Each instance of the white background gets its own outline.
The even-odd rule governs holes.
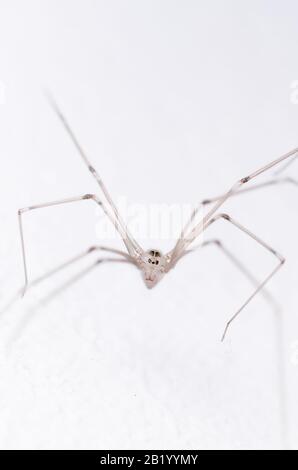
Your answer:
[[[95,184],[44,97],[43,88],[51,88],[115,200],[124,195],[130,203],[152,204],[195,203],[225,190],[238,179],[298,145],[298,103],[292,86],[298,78],[297,52],[298,36],[297,20],[298,6],[294,0],[211,1],[135,0],[70,0],[32,1],[0,0],[0,76],[2,95],[0,110],[0,269],[0,301],[3,306],[24,281],[16,210],[27,205],[98,191]],[[283,309],[275,314],[261,294],[232,326],[225,343],[219,343],[225,323],[254,288],[217,248],[211,246],[187,257],[153,291],[147,291],[137,270],[131,266],[109,263],[85,270],[103,255],[95,254],[28,293],[27,298],[0,314],[0,448],[5,449],[71,449],[138,448],[195,449],[298,448],[298,387],[297,248],[297,186],[285,184],[240,196],[226,205],[224,209],[286,256],[287,264],[270,284],[270,291]],[[30,277],[36,277],[96,242],[96,210],[86,202],[24,215]],[[245,236],[219,221],[205,238],[220,238],[260,280],[274,267],[275,260]],[[287,169],[288,176],[297,177],[297,164]],[[107,240],[107,244],[122,248],[121,240]]]

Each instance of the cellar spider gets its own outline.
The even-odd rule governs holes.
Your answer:
[[[217,197],[202,201],[200,206],[213,205],[199,222],[195,223],[199,208],[194,210],[189,221],[184,228],[175,246],[170,252],[163,254],[157,249],[145,251],[133,237],[124,222],[97,171],[91,164],[89,160],[65,117],[51,96],[48,96],[50,103],[87,167],[99,185],[103,197],[99,198],[96,194],[86,194],[81,196],[45,203],[24,208],[18,211],[24,270],[25,284],[22,294],[24,295],[29,288],[77,260],[97,250],[113,253],[120,256],[124,262],[133,263],[142,273],[145,284],[149,289],[153,288],[178,262],[182,257],[191,251],[189,247],[196,239],[212,225],[220,220],[227,222],[245,234],[272,254],[277,260],[277,265],[262,282],[258,284],[253,292],[227,323],[222,337],[223,341],[231,323],[263,288],[279,270],[285,262],[285,258],[268,244],[241,224],[227,213],[218,211],[228,199],[235,195],[261,186],[286,182],[297,184],[295,180],[288,178],[280,179],[276,178],[268,182],[252,188],[243,188],[251,181],[284,161],[284,165],[279,173],[289,166],[298,155],[298,147],[268,164],[258,169],[247,176],[240,179],[225,193]],[[23,226],[23,216],[26,212],[58,205],[78,202],[81,201],[90,201],[100,207],[113,224],[123,241],[127,252],[95,246],[46,275],[34,281],[29,284]],[[222,244],[217,240],[213,240],[217,245],[223,249]],[[202,246],[206,246],[213,241],[205,242]],[[116,261],[118,260],[106,258],[106,261]]]

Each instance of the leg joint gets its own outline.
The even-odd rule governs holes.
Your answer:
[[[224,213],[220,213],[218,214],[211,219],[212,221],[213,222],[219,219],[220,218],[222,218],[229,221],[231,220],[231,218],[228,214]]]
[[[20,217],[23,213],[28,211],[30,209],[28,208],[22,208],[18,210],[18,214]]]
[[[250,181],[251,179],[251,177],[249,176],[242,178],[240,181],[241,184],[244,184]]]

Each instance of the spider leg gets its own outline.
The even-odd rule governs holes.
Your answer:
[[[280,410],[281,432],[282,439],[286,442],[287,428],[287,413],[285,405],[286,395],[286,384],[284,372],[284,363],[283,332],[282,318],[280,315],[280,307],[276,301],[265,288],[261,292],[267,300],[272,306],[275,320],[276,337],[277,347],[279,352],[278,357],[277,370],[279,378],[279,382],[278,384],[279,390]],[[219,249],[223,250],[224,253],[255,286],[256,288],[259,284],[259,281],[255,278],[235,255],[229,250],[226,247],[219,239],[212,239],[205,242],[201,245],[203,247],[212,245],[216,245]]]
[[[258,287],[260,283],[258,279],[252,274],[240,260],[240,259],[233,254],[222,242],[221,240],[217,239],[213,239],[203,242],[202,247],[207,247],[211,245],[215,245],[234,265],[255,287]],[[266,299],[276,311],[280,308],[276,301],[271,295],[271,294],[264,289],[262,291],[263,295]]]
[[[110,262],[116,261],[129,262],[133,262],[133,259],[126,253],[120,250],[115,249],[103,246],[94,246],[96,245],[90,247],[86,250],[81,253],[70,259],[39,277],[35,279],[29,283],[27,289],[37,286],[37,285],[56,274],[79,261],[87,257],[91,254],[97,251],[109,252],[109,253],[124,257],[123,259],[115,258],[102,258],[97,261],[97,265],[99,262],[103,262],[107,261]]]
[[[88,169],[97,182],[106,200],[106,204],[101,203],[105,206],[106,212],[109,212],[109,216],[113,218],[114,222],[116,228],[122,231],[129,242],[130,248],[130,253],[132,256],[132,247],[136,254],[141,254],[143,251],[141,247],[129,232],[127,227],[121,216],[108,191],[97,171],[93,166],[90,161],[78,140],[68,121],[58,106],[52,95],[50,93],[46,93],[49,102],[53,110],[61,122]]]
[[[293,178],[289,176],[290,177],[279,178],[275,178],[266,182],[242,189],[231,194],[231,198],[237,196],[267,187],[276,186],[282,184],[291,184],[298,187],[298,181]],[[199,205],[199,206],[194,209],[188,222],[185,226],[181,232],[180,236],[180,240],[187,238],[187,233],[190,229],[190,228],[199,212],[203,207],[216,202],[220,200],[224,196],[222,195],[202,200]],[[175,255],[175,250],[172,250],[168,255],[174,257],[172,258],[176,260],[171,267],[173,267],[180,258]],[[289,164],[293,163],[293,161],[290,161]]]
[[[97,260],[94,266],[102,262],[109,261],[122,261],[134,263],[134,259],[132,258],[126,253],[120,250],[115,249],[103,246],[91,246],[91,247],[79,254],[69,259],[58,266],[50,270],[44,274],[27,283],[26,292],[30,289],[40,284],[44,281],[55,275],[79,261],[87,257],[94,252],[99,251],[108,252],[123,257],[123,259],[115,258],[106,258]],[[23,287],[18,290],[3,309],[1,309],[1,314],[9,310],[12,305],[17,301],[24,296],[24,292],[25,288]]]
[[[202,244],[195,248],[184,251],[178,259],[176,257],[175,265],[172,267],[175,267],[178,262],[184,257],[189,254],[194,252],[198,249],[207,247],[213,245],[217,247],[235,266],[255,287],[259,287],[259,281],[233,253],[225,246],[220,239],[211,239],[203,242]],[[278,311],[280,307],[279,306],[276,301],[270,293],[263,289],[262,293],[264,297],[271,305],[274,310]]]
[[[55,297],[63,292],[81,279],[95,269],[100,265],[106,263],[112,264],[115,263],[120,264],[125,263],[123,264],[129,263],[134,264],[134,260],[127,257],[127,256],[122,258],[111,258],[109,257],[99,258],[89,266],[83,270],[73,276],[64,283],[53,290],[49,293],[41,300],[40,305],[44,305],[51,301]],[[111,251],[108,248],[107,251]],[[113,254],[113,250],[112,251]]]
[[[225,193],[217,199],[215,197],[214,205],[194,228],[186,235],[187,230],[195,218],[193,214],[190,220],[187,224],[176,244],[173,250],[168,254],[173,260],[181,254],[205,229],[208,222],[226,201],[241,190],[244,185],[253,180],[260,175],[265,173],[280,164],[285,163],[286,165],[297,158],[298,148],[296,148],[257,170],[247,176],[240,179]],[[198,209],[193,212],[197,213]],[[284,167],[281,169],[285,169],[285,165]]]
[[[298,181],[293,178],[289,177],[284,177],[282,178],[277,177],[260,184],[256,185],[251,188],[246,188],[236,192],[231,196],[242,194],[256,189],[260,189],[265,187],[272,186],[280,184],[292,184],[298,186]],[[292,158],[287,158],[285,164],[280,167],[275,173],[276,176],[281,174],[290,166],[295,162],[298,156],[298,153],[294,153]],[[201,204],[206,205],[217,201],[223,197],[223,195],[204,200]]]
[[[26,256],[25,242],[23,226],[23,214],[33,210],[46,208],[54,206],[60,205],[77,202],[85,200],[90,200],[94,202],[100,206],[104,209],[101,202],[96,195],[87,194],[82,196],[50,202],[42,204],[32,206],[21,209],[18,212],[19,224],[21,241],[22,249],[23,263],[24,269],[25,283],[23,295],[26,293],[29,284],[28,277],[27,259]],[[133,257],[134,253],[134,250],[130,243],[126,238],[124,233],[120,230],[121,235],[124,243],[130,255]]]
[[[232,197],[244,194],[244,193],[248,193],[256,190],[266,188],[264,187],[269,187],[276,186],[282,184],[291,184],[297,186],[298,186],[298,181],[291,177],[286,177],[282,178],[275,178],[266,182],[256,185],[252,187],[245,188],[238,191],[236,191],[230,196]],[[221,199],[224,196],[222,195],[208,199],[204,199],[201,203],[201,205],[205,206],[209,204],[214,203]]]
[[[224,213],[220,213],[215,216],[210,220],[206,226],[206,228],[218,220],[222,219],[227,221],[243,232],[262,246],[268,251],[274,255],[278,260],[278,264],[262,282],[260,283],[252,294],[236,312],[230,319],[227,323],[222,337],[222,341],[224,340],[227,332],[230,325],[243,310],[252,300],[267,284],[271,279],[279,270],[285,262],[285,258],[281,255],[269,245],[261,239],[256,235],[243,226],[234,219],[232,219],[229,215]]]

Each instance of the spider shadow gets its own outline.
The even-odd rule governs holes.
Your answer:
[[[21,320],[18,320],[18,325],[15,327],[6,344],[6,349],[8,353],[15,343],[22,335],[29,324],[40,311],[44,307],[51,303],[52,301],[85,277],[93,272],[98,267],[106,263],[129,264],[135,264],[127,258],[122,259],[120,258],[116,258],[102,257],[104,258],[99,258],[94,262],[85,268],[69,278],[69,279],[53,289],[47,294],[37,301],[26,310]],[[23,297],[21,289],[0,313],[3,314],[13,307],[14,304]],[[51,275],[59,271],[60,271],[60,266],[52,271]],[[38,284],[47,277],[46,275],[38,280]],[[68,264],[67,262],[63,267]]]

